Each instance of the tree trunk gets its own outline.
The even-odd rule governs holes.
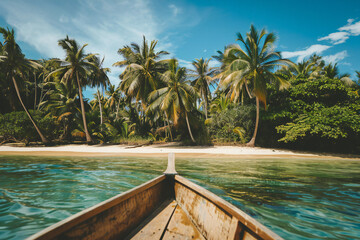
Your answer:
[[[251,99],[253,98],[252,94],[250,93],[247,83],[245,82],[245,87],[250,99]],[[245,80],[246,81],[246,80]]]
[[[170,126],[170,123],[167,115],[165,111],[165,114],[168,124],[169,131],[171,139],[172,142],[173,140],[173,138]]]
[[[38,111],[40,108],[40,103],[42,102],[43,94],[44,80],[44,74],[43,76],[43,80],[41,86],[41,90],[40,94],[39,103],[37,109]]]
[[[119,109],[120,105],[120,97],[118,103],[117,108],[115,120],[119,119],[118,118]]]
[[[29,111],[28,111],[21,98],[17,83],[14,77],[12,75],[12,79],[17,95],[19,100],[22,106],[27,114],[29,118],[33,124],[39,135],[43,143],[47,143],[49,142],[46,138],[41,132],[37,125],[36,125],[35,121],[32,117]]]
[[[205,118],[206,120],[208,117],[208,110],[207,112],[208,104],[208,100],[206,95],[204,93],[204,104]]]
[[[98,89],[97,90],[98,99],[99,103],[100,117],[100,129],[102,132],[103,121],[102,105],[101,103],[100,94],[100,93]]]
[[[76,72],[76,76],[79,90],[79,94],[81,107],[83,123],[84,127],[84,130],[86,135],[86,139],[87,143],[92,143],[92,139],[88,131],[87,126],[86,117],[85,112],[83,99],[82,94],[82,88],[79,80],[78,73],[79,72]]]
[[[253,147],[255,146],[255,142],[258,129],[259,119],[259,110],[260,106],[259,105],[259,100],[257,96],[256,98],[256,120],[255,127],[252,139],[246,144],[246,146]]]
[[[37,95],[37,84],[36,75],[34,72],[34,82],[35,88],[35,92],[34,96],[35,94],[34,101],[34,111],[36,109]]]
[[[193,137],[190,126],[188,118],[187,112],[185,109],[185,115],[188,129],[191,139],[194,143],[196,143],[195,139]]]
[[[17,109],[17,107],[15,103],[14,94],[13,88],[9,87],[9,92],[10,92],[8,96],[9,101],[11,109],[13,110],[11,111],[16,111]]]

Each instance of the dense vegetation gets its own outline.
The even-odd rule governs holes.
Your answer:
[[[63,49],[66,55],[65,59],[53,59],[33,60],[27,59],[16,42],[14,30],[0,28],[3,40],[0,44],[0,143],[19,142],[68,143],[78,141],[92,143],[138,143],[177,141],[188,144],[237,143],[252,146],[257,145],[271,147],[282,147],[308,150],[350,152],[360,152],[360,112],[359,83],[350,79],[348,74],[340,75],[336,64],[325,64],[321,57],[315,55],[299,63],[294,63],[281,57],[281,53],[274,50],[275,35],[264,30],[258,32],[252,25],[245,37],[238,32],[236,40],[240,43],[229,45],[212,58],[219,60],[220,67],[213,68],[209,66],[210,59],[194,59],[192,70],[181,67],[176,59],[167,59],[168,51],[156,51],[157,41],[148,42],[144,37],[141,44],[134,43],[124,46],[117,51],[121,58],[114,66],[123,67],[124,71],[120,75],[120,83],[117,87],[111,84],[107,75],[110,69],[103,66],[104,59],[96,54],[86,52],[86,44],[82,46],[68,36],[58,41],[59,46]],[[83,90],[87,87],[95,88],[96,92],[91,100],[83,97]],[[360,79],[360,71],[356,75]]]

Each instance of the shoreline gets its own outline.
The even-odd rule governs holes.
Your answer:
[[[174,153],[178,156],[187,158],[191,157],[206,158],[217,158],[221,157],[232,158],[280,158],[287,157],[291,158],[336,159],[360,160],[360,156],[340,155],[316,153],[298,152],[287,150],[283,150],[255,147],[255,148],[239,146],[178,146],[171,144],[164,144],[136,147],[137,146],[121,145],[111,145],[107,146],[101,145],[73,145],[66,145],[46,147],[24,147],[0,146],[0,155],[8,155],[17,156],[21,155],[28,156],[79,156],[88,157],[95,156],[114,157],[118,156],[131,157],[166,157],[168,153]]]

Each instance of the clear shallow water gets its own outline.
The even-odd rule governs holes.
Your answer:
[[[253,159],[249,160],[233,159],[183,159],[177,158],[177,169],[180,174],[215,193],[243,210],[286,239],[360,239],[360,162],[353,161],[323,160]],[[36,232],[75,213],[138,185],[159,175],[166,167],[166,159],[98,157],[94,158],[74,157],[24,157],[0,156],[0,239],[23,239]]]

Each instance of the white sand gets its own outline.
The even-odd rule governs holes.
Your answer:
[[[315,157],[319,154],[297,153],[286,150],[280,150],[254,147],[256,148],[236,146],[226,146],[198,147],[176,146],[169,144],[165,144],[163,145],[156,145],[137,147],[134,148],[130,146],[118,145],[105,146],[95,145],[91,146],[87,145],[68,145],[49,147],[24,147],[0,146],[0,155],[46,155],[88,155],[114,155],[118,156],[125,155],[165,155],[172,152],[179,155],[194,156],[217,156],[221,155],[236,156],[279,156]]]

